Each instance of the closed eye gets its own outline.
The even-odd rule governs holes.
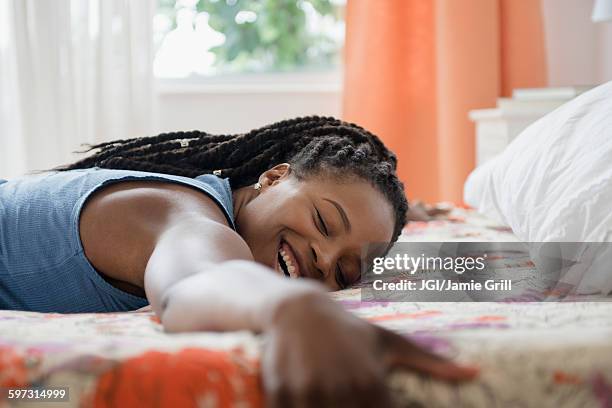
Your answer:
[[[323,235],[328,236],[329,234],[327,227],[321,216],[321,215],[318,210],[318,209],[315,208],[316,213],[318,222],[318,226],[317,226],[319,230]]]
[[[340,289],[345,289],[348,285],[346,281],[346,279],[339,264],[338,264],[336,268],[335,280]]]

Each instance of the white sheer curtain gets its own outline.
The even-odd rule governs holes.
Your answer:
[[[0,0],[0,178],[10,178],[30,171],[50,168],[74,160],[72,152],[79,149],[81,144],[150,134],[153,108],[152,75],[153,56],[151,26],[154,7],[154,0]]]

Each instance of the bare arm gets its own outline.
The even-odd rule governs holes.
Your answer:
[[[299,292],[323,291],[312,282],[290,282],[267,268],[254,262],[250,249],[241,237],[228,226],[223,212],[210,198],[188,187],[166,183],[131,181],[112,185],[97,193],[87,204],[81,216],[80,231],[86,254],[96,269],[115,282],[127,283],[135,287],[144,288],[148,299],[167,330],[174,331],[251,329],[259,332],[277,304]]]
[[[322,285],[308,280],[290,280],[255,262],[247,245],[238,234],[229,228],[220,209],[209,199],[184,188],[135,183],[122,183],[106,190],[90,202],[81,219],[81,233],[89,259],[110,278],[144,287],[149,301],[167,331],[224,330],[251,330],[264,333],[268,340],[262,355],[262,377],[268,406],[321,406],[324,400],[331,406],[388,406],[388,392],[384,382],[385,374],[390,368],[401,367],[415,370],[448,380],[460,380],[472,377],[474,372],[422,350],[402,337],[372,325],[348,313],[325,295]]]
[[[253,261],[249,248],[239,235],[225,225],[205,219],[186,218],[170,228],[161,235],[147,265],[145,273],[145,290],[153,309],[160,318],[166,330],[171,331],[216,330],[220,331],[248,329],[254,331],[263,331],[268,325],[274,312],[283,301],[304,293],[324,293],[323,286],[307,281],[290,281],[276,274],[270,269]]]
[[[384,381],[386,372],[394,367],[415,370],[446,380],[457,381],[472,378],[476,373],[475,369],[464,368],[421,349],[401,336],[372,325],[347,313],[325,295],[323,286],[311,281],[288,279],[275,274],[271,269],[253,262],[247,244],[233,231],[221,224],[204,220],[186,220],[166,231],[160,238],[146,267],[145,288],[150,301],[167,331],[216,330],[220,331],[245,329],[265,333],[268,339],[262,358],[263,384],[269,406],[317,406],[328,400],[331,406],[391,406],[391,400]]]

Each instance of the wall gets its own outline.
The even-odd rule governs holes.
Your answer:
[[[158,132],[198,129],[212,133],[233,133],[244,132],[277,121],[293,117],[306,115],[341,116],[341,78],[338,72],[329,74],[289,74],[229,77],[198,81],[158,81],[156,125]]]
[[[597,51],[597,65],[598,69],[597,73],[599,82],[604,82],[612,80],[612,22],[608,22],[606,23],[600,23],[599,26],[598,40],[599,48]]]
[[[591,16],[594,0],[542,0],[546,41],[549,81],[550,86],[579,85],[597,84],[612,80],[612,22],[592,23]]]

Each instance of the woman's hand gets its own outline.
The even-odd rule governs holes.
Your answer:
[[[477,375],[477,369],[462,367],[422,349],[401,336],[366,322],[346,312],[326,296],[318,293],[308,293],[284,302],[275,313],[271,326],[266,331],[268,337],[262,360],[263,383],[268,405],[272,407],[329,407],[347,406],[364,407],[393,405],[385,382],[386,373],[391,369],[402,368],[417,371],[446,381],[459,381],[471,379]]]
[[[156,301],[151,303],[167,332],[250,330],[263,333],[268,337],[262,358],[263,385],[269,405],[273,407],[376,406],[391,406],[391,399],[384,380],[388,371],[394,368],[406,368],[446,380],[463,380],[472,378],[477,372],[473,369],[463,368],[421,349],[401,336],[370,324],[346,312],[330,298],[320,283],[307,279],[293,280],[281,277],[262,265],[246,260],[232,260],[209,265],[205,272],[188,274],[207,263],[195,264],[177,277],[171,272],[174,261],[180,262],[171,248],[156,255],[158,259],[148,269],[147,294]],[[177,237],[171,244],[185,244]]]
[[[410,201],[407,216],[408,221],[430,221],[440,219],[446,219],[450,213],[452,209],[446,205],[440,203],[432,205],[418,200]]]

